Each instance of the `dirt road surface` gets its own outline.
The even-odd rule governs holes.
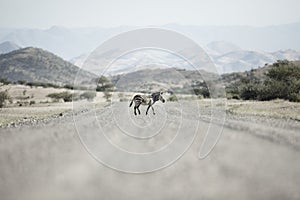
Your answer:
[[[249,199],[300,199],[300,140],[299,131],[300,125],[297,120],[286,120],[267,117],[235,115],[227,113],[222,135],[219,141],[211,153],[204,159],[198,159],[199,150],[210,125],[211,108],[201,107],[198,111],[196,106],[191,104],[183,111],[177,108],[176,103],[160,104],[155,105],[156,115],[145,116],[145,107],[141,109],[142,115],[134,117],[132,107],[129,111],[128,103],[116,103],[110,106],[76,116],[75,123],[72,117],[62,120],[56,120],[42,126],[11,128],[0,129],[0,196],[2,200],[42,200],[64,199],[77,200],[88,199],[114,200],[157,199],[177,199],[181,200],[190,199],[229,199],[234,200]],[[96,123],[113,143],[118,143],[125,149],[129,151],[147,152],[152,151],[163,146],[176,136],[176,130],[182,127],[188,138],[198,123],[197,135],[191,146],[182,157],[171,165],[163,169],[154,172],[137,174],[125,173],[112,169],[98,162],[93,155],[86,150],[79,138],[77,131],[86,131],[80,135],[88,135],[96,129],[87,122],[89,117],[94,117]],[[121,131],[140,137],[137,141],[125,134],[121,135]],[[82,130],[77,124],[87,124]],[[179,126],[181,120],[185,123]]]

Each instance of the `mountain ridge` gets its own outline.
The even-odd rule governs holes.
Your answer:
[[[0,60],[1,78],[5,78],[9,80],[15,82],[19,80],[23,80],[29,82],[43,82],[59,84],[72,84],[77,76],[83,81],[90,81],[97,76],[89,72],[82,70],[78,67],[66,61],[52,53],[39,48],[30,47],[26,47],[18,50],[13,51],[9,53],[0,55]],[[77,73],[80,71],[79,75]]]

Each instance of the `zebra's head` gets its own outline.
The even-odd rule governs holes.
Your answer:
[[[165,103],[165,100],[162,95],[164,93],[162,92],[158,92],[154,93],[151,95],[153,100],[155,101],[153,102],[159,101],[159,100],[164,103]]]
[[[165,103],[165,100],[162,95],[163,93],[164,92],[160,92],[159,95],[159,100],[163,103]]]

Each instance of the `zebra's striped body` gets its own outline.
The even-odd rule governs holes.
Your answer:
[[[135,105],[134,106],[134,114],[137,115],[136,111],[137,109],[139,114],[141,113],[138,106],[143,105],[148,105],[148,107],[146,111],[146,115],[148,114],[148,110],[149,110],[151,106],[154,116],[155,114],[154,110],[153,105],[155,102],[161,100],[164,104],[165,100],[162,96],[163,93],[161,92],[157,92],[150,95],[135,95],[131,101],[130,105],[128,106],[131,107],[134,101]]]

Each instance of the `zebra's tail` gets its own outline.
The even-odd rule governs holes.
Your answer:
[[[134,98],[133,100],[132,98],[130,105],[128,106],[131,107],[133,103]]]

